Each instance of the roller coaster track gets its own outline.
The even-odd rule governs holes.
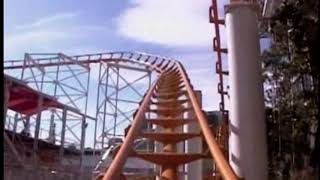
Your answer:
[[[4,69],[16,69],[32,67],[40,68],[57,65],[64,65],[55,59],[63,57],[70,59],[63,64],[79,64],[87,67],[91,63],[108,62],[117,61],[138,64],[146,66],[159,74],[159,76],[145,94],[139,105],[130,128],[121,146],[104,175],[102,180],[113,180],[120,179],[121,170],[125,163],[127,158],[134,156],[151,162],[160,166],[160,177],[164,180],[171,180],[178,179],[177,169],[179,165],[185,164],[201,158],[207,158],[211,156],[223,178],[227,180],[235,180],[237,178],[227,161],[212,132],[208,124],[208,121],[201,109],[192,86],[189,78],[182,64],[178,61],[163,57],[160,57],[142,53],[120,52],[109,53],[93,54],[77,56],[68,56],[58,53],[56,57],[40,59],[33,59],[33,64],[22,64],[21,61],[5,61]],[[197,154],[177,153],[177,143],[193,138],[202,135],[208,146],[210,154]],[[153,140],[163,145],[160,152],[135,152],[132,148],[135,140],[142,137]],[[197,123],[201,132],[195,133],[184,133],[177,131],[176,127],[192,123]],[[143,132],[142,127],[143,123],[148,123],[161,127],[159,132]],[[184,119],[181,115],[185,112],[190,112],[194,114],[194,119]],[[146,113],[155,113],[157,118],[147,118]],[[191,108],[184,108],[186,103],[190,104]]]

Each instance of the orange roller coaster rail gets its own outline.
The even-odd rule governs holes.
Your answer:
[[[173,180],[178,179],[178,166],[187,163],[194,161],[201,158],[208,158],[208,155],[199,153],[177,153],[177,143],[195,137],[202,135],[208,145],[210,153],[223,179],[230,180],[234,180],[238,179],[229,165],[212,132],[208,124],[206,117],[201,109],[187,74],[181,63],[177,61],[162,59],[160,63],[153,61],[150,65],[152,69],[156,70],[160,75],[153,85],[146,93],[140,104],[135,114],[133,122],[119,150],[102,178],[104,180],[111,180],[120,179],[121,171],[128,157],[138,157],[147,161],[151,162],[160,166],[160,179],[169,180]],[[141,137],[153,140],[163,145],[160,152],[136,152],[132,149],[134,140]],[[178,132],[176,127],[195,122],[200,126],[201,133],[186,133]],[[155,124],[159,126],[160,131],[154,132],[143,132],[142,127],[143,123]],[[187,119],[181,118],[181,114],[188,111],[194,114],[195,119]],[[148,118],[145,114],[150,112],[155,113],[157,118]],[[184,108],[183,103],[189,103],[192,108]]]

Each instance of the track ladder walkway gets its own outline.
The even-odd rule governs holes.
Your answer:
[[[160,172],[159,176],[161,180],[178,180],[178,166],[203,158],[212,158],[216,165],[222,177],[228,180],[234,180],[238,179],[229,165],[210,128],[207,119],[201,109],[189,79],[181,63],[177,61],[171,61],[173,65],[169,66],[170,61],[164,64],[165,60],[162,60],[160,64],[157,64],[157,60],[150,62],[150,66],[154,67],[159,74],[158,78],[149,89],[144,96],[135,114],[130,128],[124,140],[107,170],[102,179],[105,180],[119,180],[122,169],[128,157],[137,157],[156,164],[160,167]],[[202,136],[208,145],[209,153],[186,153],[178,152],[177,144],[186,140]],[[154,141],[158,144],[163,144],[154,152],[137,152],[133,149],[134,145],[134,141],[139,138],[145,138]],[[190,132],[186,133],[178,130],[182,126],[191,123],[197,123],[201,132]],[[141,126],[145,123],[152,124],[157,126],[156,131],[143,131]],[[187,119],[183,118],[185,111],[194,114],[193,119]],[[147,116],[148,113],[151,113],[156,116]]]
[[[152,140],[162,144],[162,148],[155,152],[152,153],[148,152],[147,153],[137,152],[132,155],[156,164],[160,166],[160,178],[164,180],[170,179],[178,179],[178,166],[202,158],[209,157],[203,154],[192,154],[178,153],[177,143],[181,142],[194,137],[200,136],[200,133],[192,132],[194,133],[185,133],[179,132],[178,127],[190,123],[195,123],[195,119],[184,119],[182,115],[186,112],[193,111],[193,108],[187,108],[183,105],[190,102],[190,101],[185,91],[183,91],[181,84],[183,83],[180,76],[176,73],[171,73],[166,76],[164,76],[160,79],[157,87],[154,92],[152,102],[147,112],[155,113],[157,118],[146,119],[146,122],[150,124],[154,124],[161,127],[158,132],[143,132],[141,136]]]

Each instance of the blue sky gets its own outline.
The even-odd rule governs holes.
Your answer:
[[[203,91],[203,98],[204,108],[208,110],[213,110],[218,108],[219,97],[217,96],[216,83],[217,79],[214,68],[214,54],[211,50],[212,46],[211,42],[214,35],[213,27],[208,21],[208,9],[211,2],[207,1],[175,0],[176,1],[164,0],[140,0],[106,1],[99,0],[83,1],[65,1],[33,0],[24,1],[12,0],[5,0],[4,5],[4,29],[5,35],[4,41],[5,59],[17,59],[22,58],[25,52],[63,52],[68,55],[125,50],[130,51],[137,51],[172,57],[176,58],[182,61],[187,70],[193,84],[195,88]],[[222,8],[225,0],[219,3],[221,15],[223,15]]]
[[[215,72],[215,55],[212,49],[212,39],[214,35],[213,25],[209,23],[208,9],[212,1],[208,0],[199,1],[193,0],[108,0],[92,0],[88,1],[80,0],[56,1],[50,0],[30,0],[26,1],[16,0],[4,0],[4,51],[5,59],[23,59],[24,52],[35,53],[53,53],[62,52],[68,55],[72,55],[116,51],[136,51],[149,53],[162,56],[172,57],[180,60],[186,68],[194,88],[203,92],[203,109],[208,110],[217,110],[220,99],[217,92],[217,76]],[[218,4],[221,18],[223,16],[223,7],[227,0],[220,0]],[[222,45],[226,48],[226,40],[225,29],[221,27]],[[89,102],[89,111],[95,104]],[[92,109],[92,116],[96,109]],[[96,81],[93,77],[91,81]],[[96,71],[91,73],[98,74]],[[90,84],[97,84],[96,82]]]

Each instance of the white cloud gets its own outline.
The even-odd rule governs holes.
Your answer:
[[[5,57],[7,56],[11,56],[15,54],[19,54],[22,55],[26,51],[38,50],[39,51],[48,51],[50,46],[58,41],[68,37],[69,34],[65,32],[54,31],[48,30],[36,30],[32,31],[29,31],[15,34],[11,35],[5,35],[4,38],[4,47]]]
[[[17,29],[27,29],[31,28],[42,27],[46,25],[49,25],[55,22],[70,20],[71,18],[71,20],[78,16],[78,13],[63,12],[65,13],[60,13],[53,15],[41,18],[31,23],[21,25],[17,25],[16,28]]]
[[[169,0],[151,0],[147,1],[141,0],[131,0],[129,8],[116,19],[118,33],[125,37],[138,41],[157,44],[169,47],[180,47],[190,51],[185,54],[172,55],[178,58],[184,64],[193,85],[196,90],[201,90],[203,97],[203,108],[206,110],[218,109],[218,105],[220,101],[220,97],[217,91],[217,84],[218,80],[215,71],[215,65],[214,52],[211,51],[212,44],[212,40],[215,34],[213,24],[209,24],[209,8],[212,1],[202,1],[180,0],[171,1]],[[224,18],[223,6],[229,1],[225,0],[218,1],[219,17]],[[226,36],[224,27],[220,26],[221,33],[222,47],[226,47]],[[195,47],[204,49],[200,52],[195,52],[190,47]]]
[[[18,25],[14,30],[5,33],[4,38],[4,48],[5,58],[13,58],[22,57],[25,52],[63,52],[67,51],[73,53],[79,52],[81,50],[86,51],[81,53],[86,53],[90,50],[94,50],[97,52],[96,48],[93,46],[82,42],[87,42],[89,36],[107,33],[108,28],[104,26],[90,25],[90,24],[85,26],[78,23],[79,13],[69,13],[60,13],[40,18],[22,25]]]
[[[140,41],[159,44],[167,46],[206,46],[211,45],[213,35],[214,35],[212,24],[209,23],[209,18],[208,11],[211,1],[174,0],[176,1],[168,0],[151,0],[147,1],[143,0],[131,0],[130,2],[131,6],[120,16],[116,20],[118,31],[121,34],[127,37]]]

